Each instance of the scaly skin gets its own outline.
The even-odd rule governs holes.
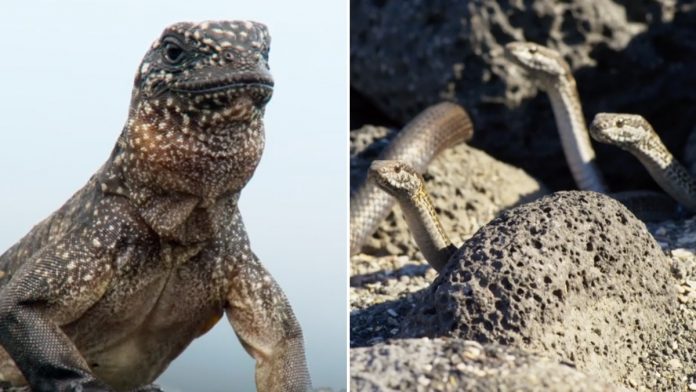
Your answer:
[[[413,167],[419,173],[423,173],[437,154],[446,149],[471,139],[473,135],[473,126],[468,114],[461,106],[450,102],[442,102],[426,109],[404,127],[393,141],[380,155],[379,160],[401,160]],[[380,223],[390,212],[395,202],[393,198],[379,188],[371,181],[367,180],[350,199],[350,254],[353,255],[359,252],[365,242],[374,232]]]
[[[0,379],[19,386],[27,382],[34,391],[145,389],[193,339],[207,332],[225,313],[245,348],[257,360],[256,379],[259,391],[305,391],[311,386],[304,356],[302,331],[285,296],[251,250],[237,204],[240,192],[257,167],[264,145],[263,117],[265,105],[272,95],[272,79],[266,65],[270,39],[266,27],[255,22],[206,22],[198,24],[180,23],[168,27],[150,49],[137,71],[128,120],[109,159],[81,190],[0,257]]]
[[[404,212],[408,225],[419,248],[430,265],[439,272],[443,270],[448,261],[457,249],[452,243],[443,228],[426,190],[424,182],[417,170],[406,163],[398,160],[376,160],[371,163],[368,175],[380,189],[385,191],[396,199]]]
[[[605,193],[609,191],[600,172],[595,163],[595,153],[591,143],[574,77],[569,66],[559,52],[531,42],[513,42],[505,45],[505,53],[512,61],[523,69],[529,79],[548,94],[552,107],[563,149],[569,167],[579,189]],[[659,221],[679,216],[678,206],[662,194],[651,192],[639,191],[635,192],[610,193],[610,195],[620,201],[643,221]]]
[[[531,42],[513,42],[505,45],[505,53],[512,61],[524,70],[528,78],[548,94],[556,122],[565,156],[572,175],[579,189],[607,193],[607,189],[595,162],[595,153],[592,147],[588,133],[575,80],[569,66],[560,54],[556,51]]]
[[[614,145],[633,154],[643,165],[648,171],[652,177],[663,189],[667,193],[692,212],[696,212],[696,182],[686,169],[673,156],[662,142],[659,136],[648,122],[641,115],[614,113],[598,113],[590,126],[590,132],[593,138],[600,142]]]

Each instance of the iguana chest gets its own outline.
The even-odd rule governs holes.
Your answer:
[[[149,249],[126,249],[121,256],[123,264],[113,282],[101,300],[86,312],[76,321],[63,328],[75,343],[96,375],[116,388],[125,389],[152,382],[181,351],[196,337],[204,333],[215,324],[223,314],[225,288],[227,284],[224,278],[227,266],[223,265],[223,258],[214,251],[204,246],[181,248],[163,246]]]

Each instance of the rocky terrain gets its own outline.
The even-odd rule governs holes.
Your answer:
[[[440,214],[440,219],[454,242],[459,243],[468,238],[480,227],[491,220],[503,209],[530,201],[548,193],[546,187],[520,169],[496,160],[484,152],[464,144],[445,151],[430,164],[424,176],[431,197]],[[387,128],[367,126],[351,133],[351,189],[355,190],[357,185],[363,182],[369,165],[397,133]],[[381,224],[377,231],[364,247],[362,251],[372,254],[414,255],[419,252],[411,239],[405,220],[397,217],[401,217],[401,210],[396,206],[393,213]]]
[[[494,390],[499,391],[535,391],[592,392],[626,391],[628,390],[599,381],[576,370],[572,366],[507,346],[492,344],[482,345],[476,342],[457,339],[434,339],[422,338],[397,340],[390,344],[378,344],[372,347],[356,348],[351,351],[351,390],[364,390],[379,391],[390,390],[413,391],[472,391],[481,392]]]
[[[443,99],[458,101],[470,112],[476,128],[473,142],[445,152],[431,164],[424,176],[438,213],[455,245],[465,245],[439,277],[423,260],[397,207],[351,263],[351,390],[602,390],[671,391],[696,390],[696,217],[644,225],[617,203],[595,194],[559,194],[525,205],[553,191],[575,188],[562,154],[549,102],[501,54],[504,43],[522,40],[537,42],[561,51],[573,69],[587,120],[600,111],[639,113],[648,119],[675,155],[696,168],[696,134],[690,134],[696,123],[696,73],[696,1],[667,0],[542,1],[538,0],[474,1],[352,0],[351,10],[351,191],[362,182],[364,170],[400,127],[422,109]],[[640,164],[627,153],[595,143],[600,167],[613,191],[657,188]]]
[[[692,72],[696,64],[696,1],[658,0],[631,1],[621,0],[578,0],[556,1],[526,0],[430,1],[408,0],[352,0],[351,5],[351,125],[354,130],[365,124],[400,126],[427,106],[445,99],[457,101],[469,110],[476,127],[473,145],[499,159],[525,170],[554,189],[570,189],[574,187],[562,155],[548,99],[525,80],[502,54],[503,45],[512,41],[533,41],[556,49],[564,55],[574,71],[586,118],[590,119],[599,111],[639,113],[648,119],[679,158],[683,155],[683,147],[696,121],[696,88],[696,73]],[[630,155],[603,145],[595,144],[600,165],[614,191],[654,186],[643,169]]]
[[[397,390],[409,384],[398,383],[388,387],[376,388],[365,380],[385,380],[398,374],[426,390],[454,390],[463,386],[474,388],[480,380],[475,374],[487,374],[490,383],[475,387],[487,390],[485,385],[507,385],[509,365],[491,364],[494,369],[505,368],[503,373],[489,369],[478,373],[463,372],[461,367],[490,366],[464,357],[459,369],[450,352],[440,347],[462,346],[466,340],[496,343],[508,347],[513,358],[524,358],[526,379],[530,390],[547,390],[549,380],[562,380],[565,366],[571,366],[598,383],[579,390],[606,390],[673,391],[696,387],[696,219],[651,225],[652,237],[645,226],[616,201],[594,193],[561,193],[507,212],[473,235],[439,277],[420,257],[358,255],[353,258],[351,268],[351,381],[356,390]],[[406,350],[408,360],[420,366],[398,365],[404,355],[399,350]],[[411,339],[415,337],[443,338],[443,343]],[[554,390],[575,390],[561,381]],[[534,365],[541,357],[545,365]],[[423,365],[445,363],[439,367]]]
[[[696,389],[696,218],[644,225],[616,201],[594,193],[561,193],[530,204],[523,204],[548,194],[546,187],[521,170],[497,160],[472,147],[461,145],[440,155],[429,167],[425,178],[439,216],[456,245],[466,242],[452,264],[439,277],[418,252],[399,209],[395,208],[362,251],[351,259],[351,385],[354,390],[457,390],[464,387],[474,390],[514,390],[524,384],[526,390],[612,390],[663,391]],[[366,127],[352,134],[351,165],[353,189],[363,180],[363,171],[394,134],[381,127]],[[463,354],[473,341],[485,342],[483,352],[502,350],[502,355],[472,359]]]

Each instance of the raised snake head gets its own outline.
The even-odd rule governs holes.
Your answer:
[[[368,172],[368,178],[374,181],[382,189],[398,199],[406,199],[411,198],[418,194],[422,190],[423,184],[422,178],[415,169],[402,161],[394,160],[374,160],[371,165]]]
[[[195,195],[212,200],[222,194],[238,192],[251,177],[260,159],[264,145],[263,117],[266,104],[272,96],[274,82],[269,71],[268,60],[270,36],[264,24],[248,21],[208,21],[199,23],[181,22],[167,27],[146,53],[136,74],[128,122],[119,143],[120,150],[115,160],[131,183],[145,184],[157,188],[157,192],[176,192]]]
[[[548,90],[559,84],[557,83],[572,81],[572,73],[568,64],[558,52],[554,50],[535,43],[527,42],[512,42],[505,45],[505,55],[521,68],[538,87],[544,90]]]
[[[649,123],[642,116],[633,114],[603,113],[597,113],[589,127],[589,131],[593,139],[599,142],[615,145],[622,148],[636,145],[647,139],[654,131]]]

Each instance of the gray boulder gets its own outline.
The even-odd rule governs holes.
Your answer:
[[[643,224],[618,202],[606,196],[591,192],[561,192],[503,213],[476,233],[459,251],[417,302],[415,308],[402,322],[401,337],[430,337],[449,336],[513,346],[527,350],[539,351],[576,364],[579,369],[606,381],[632,385],[653,385],[657,373],[644,368],[644,359],[671,340],[668,332],[678,305],[675,290],[676,281],[670,274],[670,262]],[[675,388],[684,387],[677,378]]]

